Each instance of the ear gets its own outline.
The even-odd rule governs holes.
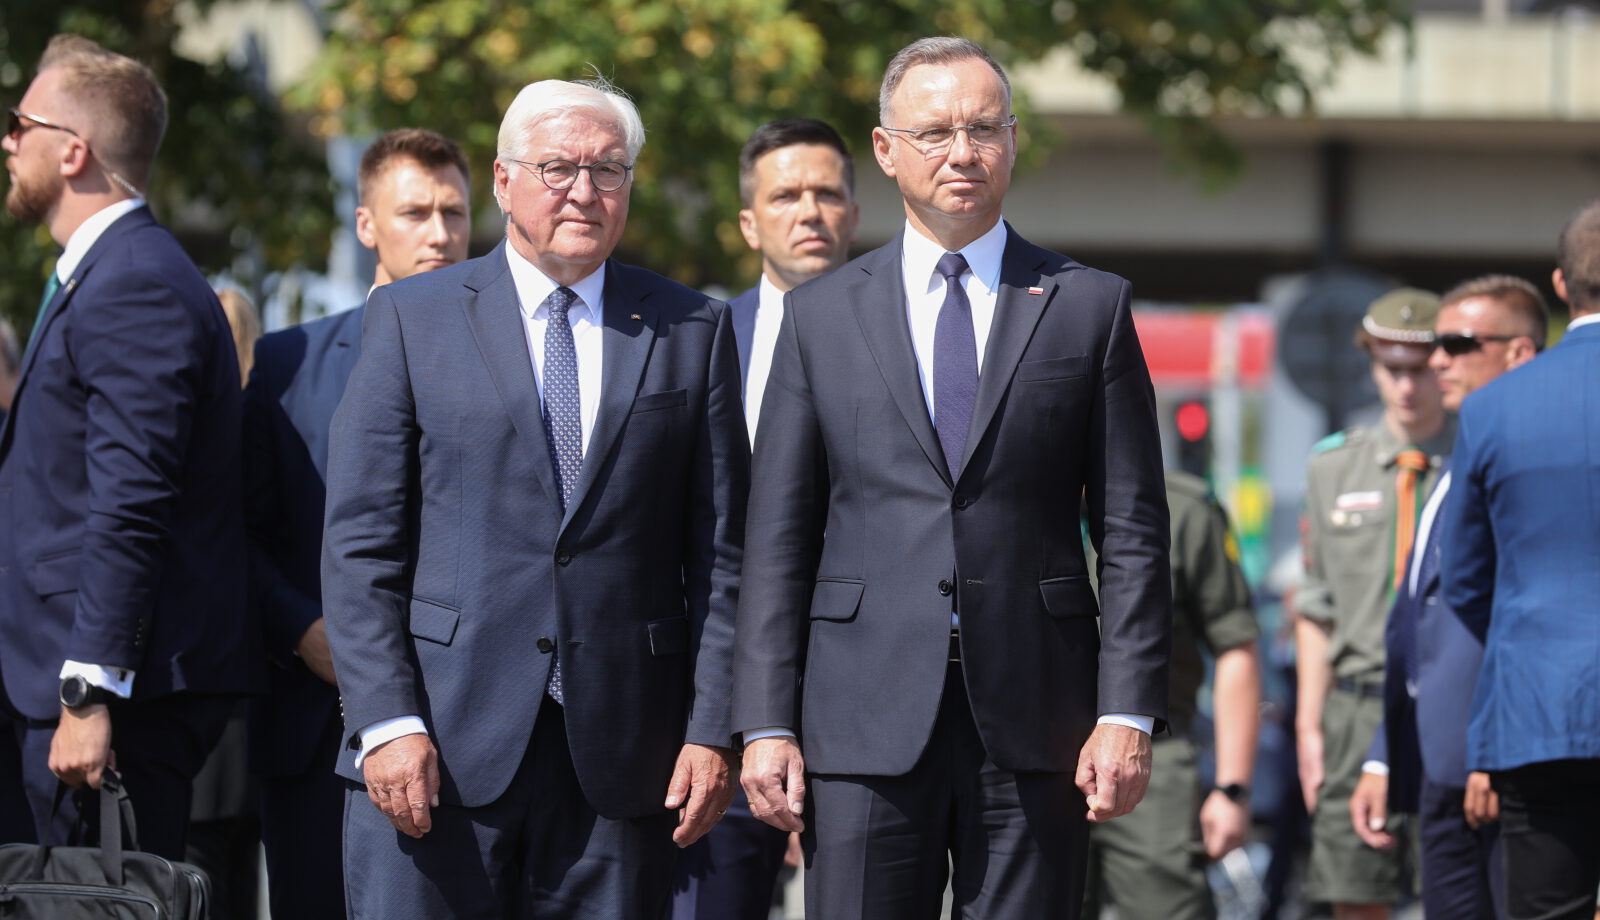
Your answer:
[[[370,209],[365,205],[360,205],[356,210],[356,234],[361,243],[368,249],[376,250],[377,242],[373,230],[373,216]]]
[[[872,130],[872,139],[874,156],[885,175],[891,178],[895,178],[896,174],[891,154],[891,147],[893,139],[889,132],[877,127]]]
[[[1524,336],[1520,336],[1507,342],[1506,365],[1507,370],[1521,366],[1537,356],[1534,339]]]
[[[1563,273],[1561,269],[1558,267],[1553,269],[1551,278],[1553,289],[1561,300],[1570,304],[1568,297],[1567,287]]]
[[[749,248],[758,252],[762,249],[757,230],[753,210],[747,208],[739,210],[739,229]]]
[[[91,156],[89,146],[78,137],[68,137],[61,147],[59,159],[59,171],[61,176],[68,179],[76,178],[82,175],[88,167]]]
[[[504,214],[506,211],[507,189],[510,177],[510,169],[508,165],[497,158],[493,164],[493,180],[492,189],[494,199]]]

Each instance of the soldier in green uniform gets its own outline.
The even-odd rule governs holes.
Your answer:
[[[1208,920],[1217,914],[1205,874],[1206,863],[1245,843],[1250,824],[1248,800],[1256,743],[1261,684],[1257,645],[1259,628],[1226,516],[1203,480],[1183,472],[1167,471],[1166,484],[1170,514],[1174,620],[1169,707],[1171,733],[1153,738],[1151,780],[1143,801],[1133,813],[1092,827],[1088,917],[1096,916],[1099,897],[1115,902],[1119,917],[1128,920]],[[1189,736],[1205,671],[1203,651],[1215,657],[1213,696],[1217,786],[1203,795],[1198,784],[1195,750]]]
[[[1309,463],[1302,530],[1306,572],[1296,599],[1296,644],[1298,687],[1296,730],[1302,791],[1312,816],[1312,850],[1304,897],[1333,905],[1336,919],[1386,918],[1401,892],[1403,853],[1374,850],[1358,838],[1350,822],[1348,803],[1360,776],[1362,762],[1382,714],[1384,631],[1398,572],[1403,574],[1417,519],[1455,437],[1455,422],[1444,413],[1437,381],[1428,365],[1439,298],[1424,291],[1400,288],[1373,302],[1356,334],[1356,345],[1367,352],[1384,410],[1379,423],[1334,434],[1317,444]]]

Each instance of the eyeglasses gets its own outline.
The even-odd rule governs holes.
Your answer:
[[[944,150],[952,143],[957,132],[965,132],[969,141],[976,146],[993,147],[1001,145],[1007,137],[1006,131],[1017,124],[1017,117],[1013,115],[1004,121],[981,121],[966,125],[933,126],[913,129],[883,127],[883,130],[906,136],[910,142],[924,152],[936,152]]]
[[[9,108],[6,135],[16,143],[20,143],[25,133],[36,128],[44,128],[62,131],[82,141],[92,157],[94,154],[88,140],[75,130],[40,117],[24,113],[15,108]],[[131,195],[135,197],[142,197],[142,193],[134,186],[101,159],[101,166],[110,178]]]
[[[1435,347],[1442,349],[1451,357],[1458,357],[1478,351],[1485,342],[1508,342],[1520,336],[1494,335],[1477,335],[1469,333],[1448,333],[1436,335],[1434,342]]]
[[[616,161],[603,161],[587,165],[579,165],[564,159],[553,159],[538,163],[534,163],[507,157],[508,161],[520,164],[533,170],[551,190],[566,190],[574,185],[580,171],[589,171],[591,182],[596,189],[603,192],[616,191],[624,185],[633,166]]]

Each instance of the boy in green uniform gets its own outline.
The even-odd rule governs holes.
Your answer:
[[[1373,849],[1358,838],[1349,820],[1348,801],[1359,779],[1363,759],[1381,717],[1385,622],[1399,573],[1403,573],[1419,514],[1455,438],[1455,422],[1444,413],[1437,381],[1428,365],[1439,298],[1424,291],[1400,288],[1372,303],[1356,336],[1356,344],[1368,353],[1384,411],[1379,423],[1334,434],[1318,443],[1309,464],[1302,531],[1306,572],[1296,600],[1298,699],[1296,730],[1302,791],[1312,818],[1312,850],[1304,897],[1332,904],[1337,920],[1386,918],[1400,893],[1402,855]]]

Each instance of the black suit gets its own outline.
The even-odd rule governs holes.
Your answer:
[[[907,321],[898,240],[790,293],[764,402],[751,503],[735,672],[734,728],[797,727],[812,782],[807,827],[808,882],[808,908],[827,918],[890,917],[905,898],[938,899],[946,846],[957,850],[957,897],[984,915],[1073,915],[1081,898],[1086,809],[1070,775],[1099,714],[1115,711],[1165,717],[1170,614],[1167,513],[1152,390],[1130,318],[1128,283],[1032,245],[1009,231],[996,307],[958,480],[952,482],[923,394]],[[1002,884],[1008,855],[989,853],[990,885],[964,847],[982,844],[978,803],[953,790],[956,831],[936,830],[927,852],[841,856],[840,826],[898,796],[923,813],[954,774],[923,765],[940,758],[984,782],[1002,775],[1016,777],[1023,812],[1001,820],[1023,837],[988,844],[1018,847],[1032,881]],[[1102,553],[1100,624],[1077,524],[1080,495],[1086,497],[1091,538]],[[960,668],[948,668],[952,602],[960,617]],[[900,828],[910,838],[927,838],[927,827]]]
[[[251,765],[262,778],[262,841],[266,850],[273,914],[280,916],[341,917],[344,910],[340,841],[344,784],[333,771],[343,736],[337,690],[312,672],[294,653],[298,642],[322,614],[320,575],[329,428],[359,353],[363,308],[357,309],[265,336],[256,343],[254,365],[245,400],[246,520],[251,542],[251,582],[263,620],[269,660],[269,693],[252,702],[249,722]]]
[[[132,699],[110,703],[114,750],[137,813],[141,844],[154,852],[180,859],[190,810],[191,781],[223,727],[233,694],[255,690],[260,684],[255,626],[246,609],[239,455],[240,396],[237,360],[229,328],[216,297],[172,236],[141,206],[114,221],[92,246],[52,301],[23,368],[12,412],[0,429],[0,611],[0,797],[26,792],[41,841],[62,844],[77,812],[69,802],[51,816],[55,781],[45,763],[59,709],[57,676],[65,660],[135,671]],[[0,804],[0,836],[17,837],[13,822],[28,810],[13,798]],[[8,780],[6,763],[21,764],[22,786]]]
[[[442,781],[434,831],[418,842],[400,838],[356,788],[346,819],[346,880],[353,908],[385,916],[477,915],[531,897],[535,916],[634,916],[642,904],[663,908],[670,884],[672,816],[661,805],[681,744],[728,744],[728,682],[748,468],[733,337],[725,306],[643,269],[607,262],[603,323],[604,359],[599,409],[576,486],[563,514],[515,286],[503,246],[485,257],[379,288],[368,301],[362,353],[333,425],[322,594],[341,687],[349,745],[338,769],[353,782],[356,732],[381,720],[418,714],[438,748]],[[596,877],[592,829],[626,836],[635,848]],[[554,651],[560,654],[566,705],[541,700]],[[478,832],[497,820],[512,826],[497,844],[526,852],[510,862]]]

